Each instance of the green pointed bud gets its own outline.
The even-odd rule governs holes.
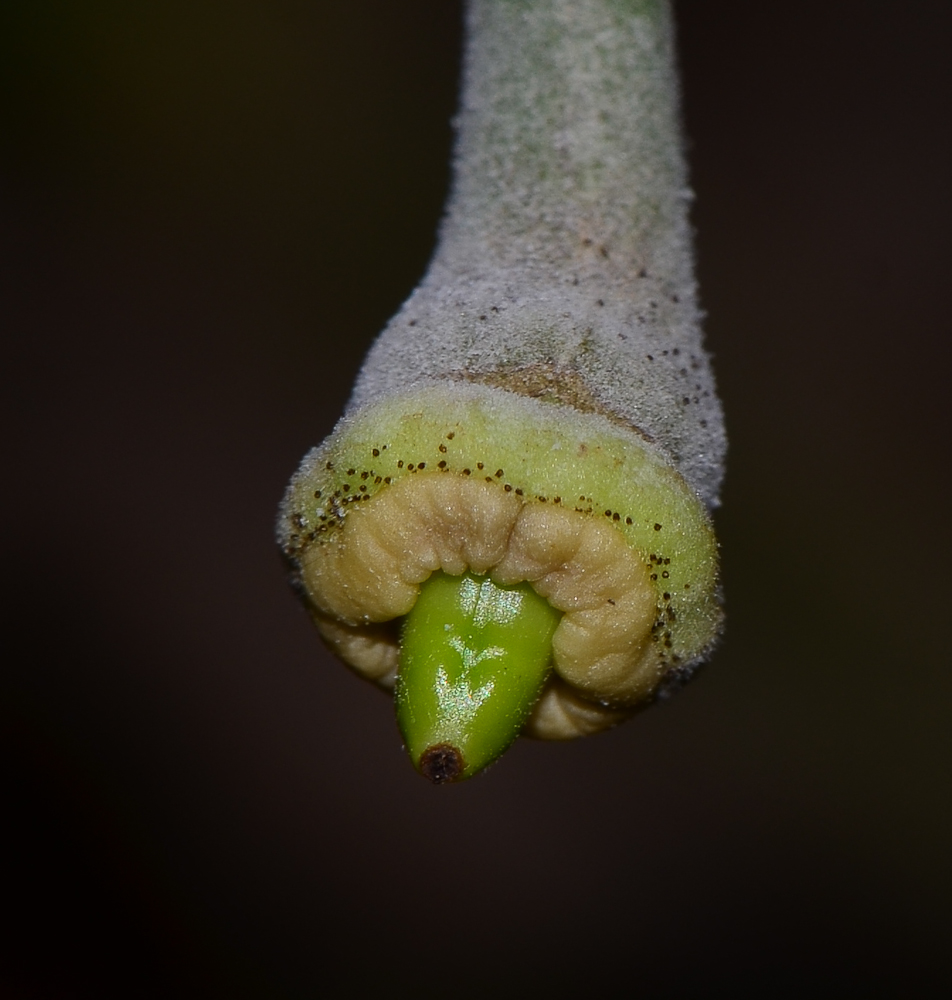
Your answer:
[[[396,695],[398,722],[414,766],[435,784],[471,777],[501,755],[517,736],[540,693],[552,662],[551,639],[562,615],[525,583],[510,587],[497,586],[490,578],[467,574],[455,577],[436,572],[422,585],[418,599],[404,621]]]

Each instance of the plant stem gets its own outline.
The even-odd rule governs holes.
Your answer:
[[[355,390],[352,407],[432,379],[479,381],[538,396],[541,386],[554,385],[554,396],[574,394],[655,442],[710,505],[716,504],[725,446],[721,415],[700,333],[687,209],[690,201],[680,130],[670,5],[658,0],[472,0],[468,7],[466,52],[453,187],[436,254],[422,283],[373,348]]]

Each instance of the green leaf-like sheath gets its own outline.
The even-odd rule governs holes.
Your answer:
[[[540,692],[551,664],[551,639],[562,615],[527,584],[510,587],[497,586],[490,578],[466,574],[456,578],[437,572],[424,583],[416,603],[404,623],[396,696],[398,722],[413,764],[435,784],[470,777],[501,755],[518,734]]]

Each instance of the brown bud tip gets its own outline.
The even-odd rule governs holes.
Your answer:
[[[419,765],[420,772],[434,784],[456,781],[461,776],[465,767],[465,762],[461,753],[458,749],[449,744],[443,743],[431,746],[424,751],[420,758]]]

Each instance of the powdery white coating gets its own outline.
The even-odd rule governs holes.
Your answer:
[[[546,738],[568,738],[615,724],[628,706],[644,701],[659,684],[665,666],[650,631],[656,616],[656,596],[643,561],[612,525],[564,508],[523,501],[492,484],[434,473],[401,480],[352,511],[342,529],[326,545],[310,547],[301,560],[302,577],[318,610],[316,621],[328,641],[356,670],[385,687],[392,685],[399,656],[397,632],[365,626],[398,618],[412,609],[422,583],[437,570],[457,577],[471,570],[507,587],[525,581],[563,615],[552,640],[553,664],[558,680],[549,685],[533,733]]]
[[[372,348],[355,388],[350,412],[387,395],[438,380],[482,382],[524,394],[556,399],[601,413],[631,427],[662,451],[710,507],[716,506],[726,444],[721,412],[700,331],[687,212],[690,198],[681,148],[671,20],[667,4],[649,0],[476,0],[470,4],[463,96],[459,117],[454,186],[436,253],[425,278]]]

